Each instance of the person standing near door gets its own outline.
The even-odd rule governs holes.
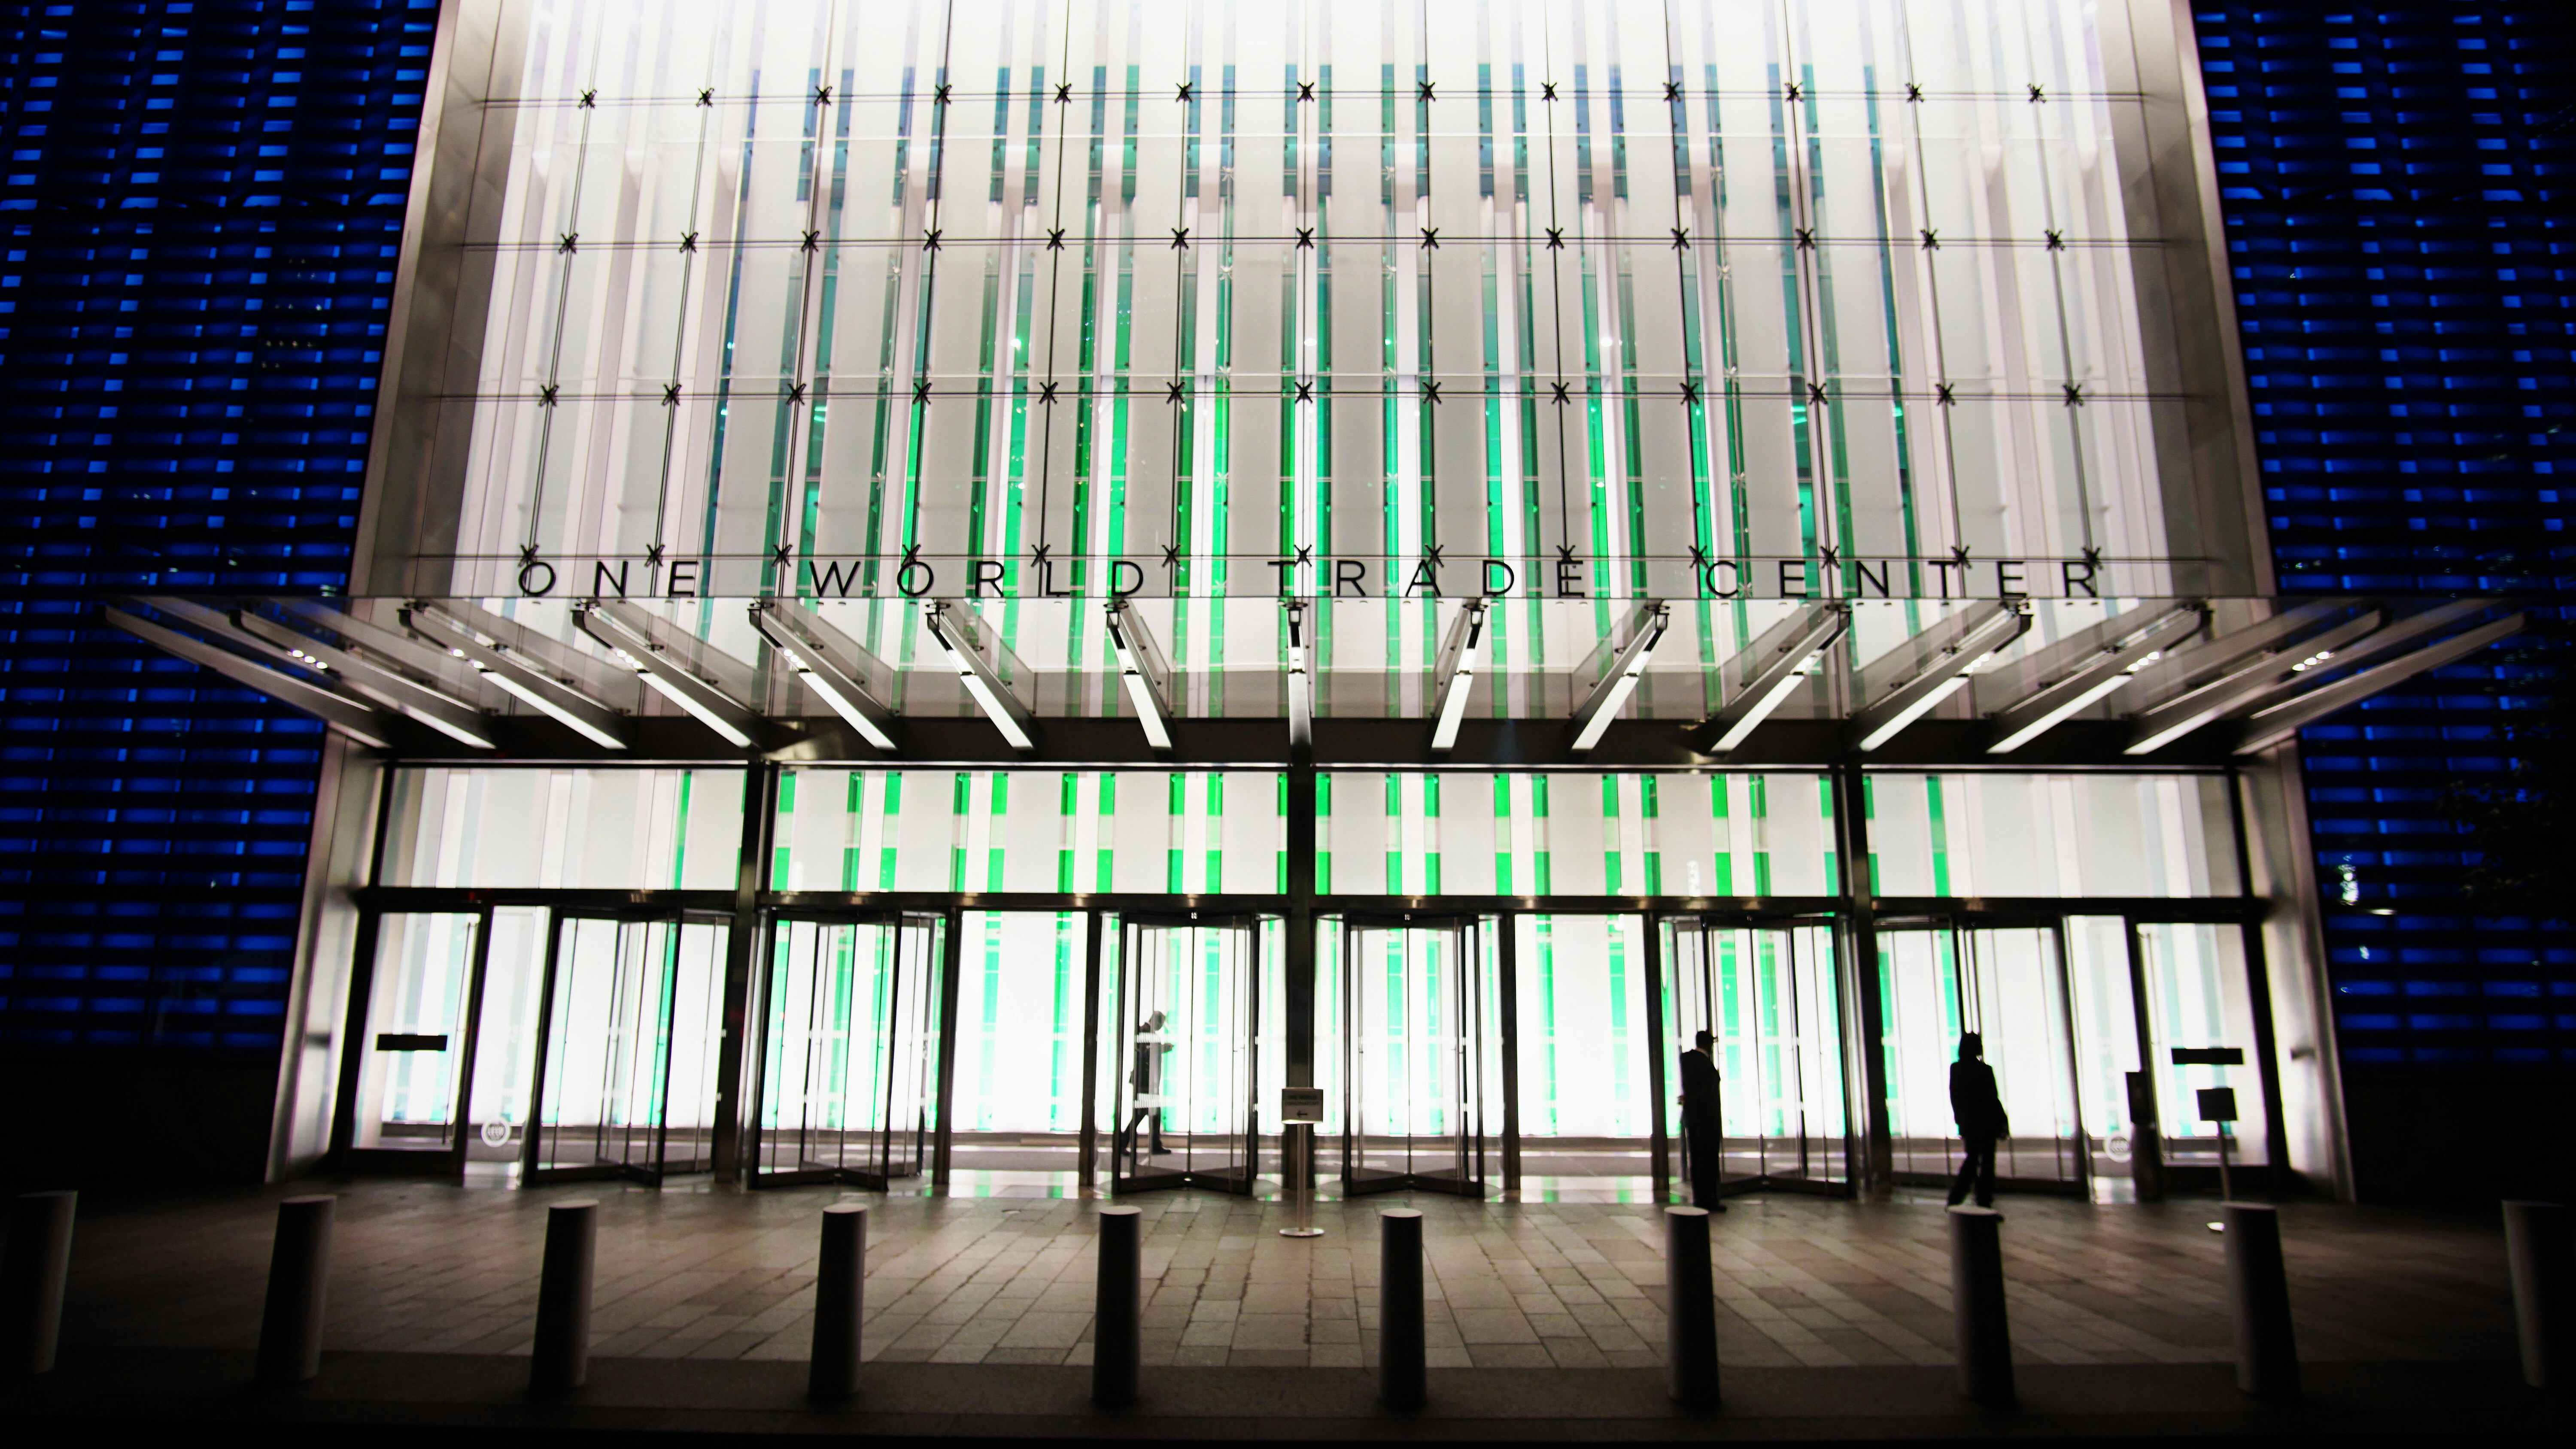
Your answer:
[[[1702,1029],[1695,1034],[1694,1047],[1680,1055],[1681,1098],[1687,1162],[1694,1204],[1715,1213],[1727,1210],[1718,1193],[1722,1164],[1721,1076],[1713,1057],[1714,1034]]]
[[[1962,1163],[1948,1193],[1948,1204],[1956,1206],[1973,1190],[1977,1207],[1992,1207],[1997,1139],[2008,1133],[2008,1122],[1991,1066],[1982,1059],[1982,1034],[1971,1032],[1961,1036],[1957,1057],[1950,1070],[1950,1095],[1963,1150]]]
[[[1120,1133],[1116,1151],[1132,1155],[1138,1145],[1139,1128],[1150,1123],[1150,1156],[1162,1156],[1166,1151],[1161,1133],[1162,1113],[1159,1097],[1162,1090],[1163,1056],[1171,1050],[1171,1044],[1161,1036],[1166,1014],[1158,1009],[1138,1024],[1130,1084],[1134,1092],[1132,1114]]]

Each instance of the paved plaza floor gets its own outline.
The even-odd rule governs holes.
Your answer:
[[[1087,1364],[1099,1202],[1072,1197],[882,1195],[813,1188],[751,1193],[588,1186],[515,1191],[376,1180],[322,1185],[339,1193],[328,1350],[503,1355],[529,1351],[545,1205],[575,1196],[601,1199],[594,1351],[603,1357],[800,1360],[808,1353],[819,1209],[838,1200],[870,1203],[865,1355],[878,1363]],[[1318,1204],[1319,1239],[1283,1238],[1284,1204],[1189,1191],[1143,1194],[1146,1365],[1355,1368],[1374,1361],[1380,1211],[1406,1205],[1426,1213],[1428,1351],[1434,1368],[1649,1368],[1663,1362],[1662,1217],[1653,1203],[1473,1202],[1427,1193]],[[1723,1361],[1745,1367],[1947,1365],[1953,1354],[1945,1214],[1933,1196],[1871,1202],[1776,1194],[1740,1199],[1712,1222]],[[2022,1362],[2073,1365],[2225,1362],[2233,1352],[2211,1202],[2095,1205],[2058,1197],[2003,1198],[2011,1338]],[[2516,1347],[2499,1229],[2482,1218],[2293,1203],[2282,1226],[2303,1359],[2510,1362]],[[281,1190],[83,1202],[64,1328],[65,1347],[245,1348],[255,1343],[275,1199]]]

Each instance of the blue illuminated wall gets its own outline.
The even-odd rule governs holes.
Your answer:
[[[2566,30],[2552,7],[2530,3],[2408,3],[2376,6],[2201,6],[2196,9],[2280,581],[2285,591],[2389,595],[2514,594],[2534,603],[2544,630],[2428,676],[2304,734],[2302,748],[2357,1156],[2398,1128],[2383,1116],[2428,1081],[2564,1076],[2576,1057],[2576,938],[2531,920],[2478,918],[2461,903],[2462,849],[2441,804],[2450,781],[2493,777],[2507,765],[2494,732],[2501,712],[2533,703],[2570,603],[2571,507],[2560,490],[2576,486],[2566,168],[2575,131]],[[2413,1150],[2440,1155],[2441,1130]]]
[[[344,582],[437,0],[83,0],[78,4],[0,6],[0,123],[8,153],[0,187],[0,662],[0,1048],[11,1060],[242,1067],[249,1105],[275,1073],[322,735],[318,725],[100,626],[95,601],[131,590],[321,592]]]

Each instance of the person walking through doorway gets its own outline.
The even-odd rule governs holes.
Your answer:
[[[1134,1093],[1132,1115],[1122,1128],[1113,1153],[1129,1156],[1131,1173],[1135,1168],[1134,1152],[1139,1145],[1140,1128],[1150,1124],[1150,1156],[1163,1156],[1166,1151],[1161,1131],[1163,1115],[1159,1097],[1162,1090],[1163,1056],[1171,1050],[1171,1044],[1161,1036],[1166,1016],[1157,1009],[1138,1025],[1130,1083]]]
[[[1977,1207],[1993,1206],[1996,1140],[2008,1133],[2008,1122],[1991,1066],[1982,1059],[1981,1033],[1963,1033],[1950,1074],[1950,1096],[1963,1150],[1962,1162],[1948,1194],[1948,1204],[1956,1206],[1973,1191]]]
[[[1705,1029],[1695,1034],[1694,1047],[1680,1055],[1681,1095],[1687,1164],[1693,1203],[1714,1213],[1727,1210],[1719,1195],[1722,1160],[1721,1076],[1712,1056],[1713,1034]]]

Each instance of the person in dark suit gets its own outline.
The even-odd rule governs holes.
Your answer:
[[[1157,1009],[1138,1025],[1131,1075],[1134,1107],[1129,1121],[1123,1126],[1112,1152],[1131,1156],[1139,1146],[1140,1128],[1151,1125],[1149,1155],[1160,1156],[1166,1153],[1161,1131],[1163,1111],[1160,1105],[1147,1105],[1147,1099],[1158,1097],[1162,1090],[1163,1056],[1171,1050],[1171,1044],[1161,1036],[1166,1018],[1163,1012]]]
[[[1709,1030],[1697,1031],[1693,1048],[1680,1055],[1681,1098],[1693,1204],[1714,1212],[1726,1211],[1718,1192],[1722,1165],[1722,1122],[1720,1106],[1721,1077],[1711,1050],[1715,1038]]]
[[[1976,1206],[1992,1207],[1995,1170],[1994,1157],[1998,1138],[2008,1133],[2008,1122],[1992,1068],[1982,1058],[1982,1035],[1971,1032],[1961,1036],[1957,1057],[1950,1070],[1950,1094],[1959,1135],[1963,1144],[1963,1160],[1948,1194],[1948,1204],[1956,1206],[1973,1190]]]

